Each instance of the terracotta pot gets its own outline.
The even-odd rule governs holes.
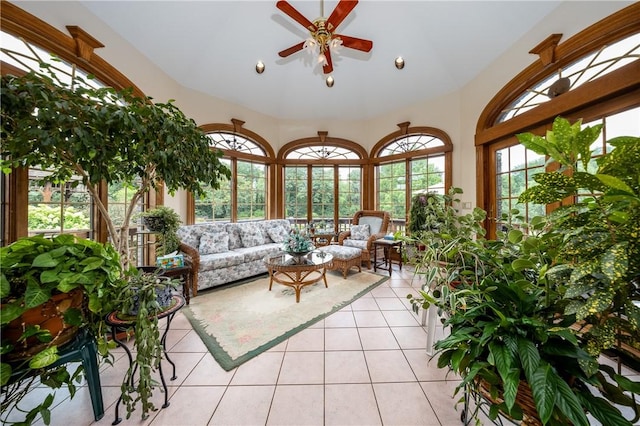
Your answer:
[[[28,310],[19,317],[9,323],[2,331],[2,338],[11,341],[15,349],[6,358],[12,360],[26,359],[53,345],[61,345],[71,340],[77,333],[78,327],[64,323],[64,312],[71,308],[82,309],[84,297],[83,290],[78,288],[68,293],[56,294],[43,304]],[[29,325],[37,325],[51,333],[52,341],[46,343],[40,342],[36,337],[31,337],[22,342],[17,341]]]

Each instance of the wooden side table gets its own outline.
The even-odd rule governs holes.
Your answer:
[[[373,241],[374,260],[373,258],[374,273],[379,268],[383,270],[388,270],[391,277],[392,273],[392,266],[393,262],[391,258],[391,250],[397,249],[399,253],[399,262],[398,260],[399,269],[402,270],[402,241],[398,240],[389,240],[382,238]],[[382,248],[383,252],[383,259],[378,261],[378,248]]]
[[[316,231],[315,233],[311,234],[311,238],[316,248],[325,246],[330,245],[334,239],[338,240],[337,239],[338,234],[334,232],[324,231]]]

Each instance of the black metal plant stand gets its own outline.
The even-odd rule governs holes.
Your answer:
[[[118,339],[118,333],[125,331],[129,328],[134,325],[134,320],[121,317],[121,313],[114,311],[107,315],[105,319],[106,324],[110,326],[112,338],[118,346],[122,347],[127,355],[131,372],[129,385],[133,386],[138,365],[134,360],[130,350],[124,341]],[[176,379],[176,368],[175,364],[170,358],[166,349],[166,340],[170,325],[175,315],[185,304],[185,298],[181,295],[175,294],[172,299],[172,306],[166,310],[156,315],[159,320],[163,318],[167,319],[166,327],[161,338],[161,342],[163,349],[164,357],[172,366],[172,381]],[[170,404],[168,400],[168,391],[162,368],[162,364],[160,361],[158,370],[163,388],[165,400],[162,408],[167,408]],[[115,418],[111,425],[117,425],[123,420],[119,415],[119,406],[123,399],[121,394],[115,406]]]

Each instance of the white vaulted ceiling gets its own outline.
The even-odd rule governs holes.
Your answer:
[[[91,1],[57,2],[58,8],[74,7],[73,21],[65,25],[78,25],[107,45],[98,54],[109,49],[109,41],[99,37],[81,22],[83,14],[91,14],[101,20],[180,85],[280,119],[304,120],[317,118],[368,119],[426,99],[435,98],[459,90],[562,3],[558,1],[388,1],[362,0],[338,27],[340,33],[373,41],[373,49],[368,53],[342,48],[340,56],[333,56],[335,86],[330,89],[325,85],[321,67],[316,65],[304,51],[283,59],[276,53],[303,40],[308,34],[302,26],[277,9],[274,1]],[[294,1],[290,4],[310,20],[320,17],[320,0]],[[338,1],[328,0],[324,3],[325,18],[331,13]],[[395,68],[394,60],[397,56],[405,57],[406,65],[402,71]],[[258,76],[254,68],[258,59],[266,63],[266,71]],[[26,10],[38,8],[31,2],[15,2]],[[540,34],[540,41],[550,34]]]

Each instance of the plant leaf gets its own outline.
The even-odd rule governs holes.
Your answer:
[[[617,190],[625,192],[631,195],[634,195],[634,192],[632,188],[628,186],[625,182],[620,179],[613,176],[608,175],[604,174],[596,174],[595,176],[603,183],[609,187]]]
[[[518,353],[525,375],[528,381],[531,381],[534,374],[538,368],[540,363],[540,355],[536,347],[531,340],[519,336],[517,340]]]
[[[38,369],[43,368],[52,364],[57,361],[59,358],[56,345],[43,350],[34,356],[29,362],[29,367],[33,369]]]
[[[529,385],[532,391],[538,413],[543,424],[546,424],[551,417],[555,403],[556,394],[555,383],[551,379],[554,374],[551,368],[547,363],[538,367],[529,381]]]
[[[555,396],[555,404],[571,423],[576,426],[589,426],[589,422],[577,397],[565,381],[558,376],[552,375],[547,376],[547,381],[553,383],[556,389]]]
[[[609,402],[602,398],[596,397],[588,392],[582,393],[577,395],[589,413],[593,415],[601,424],[609,426],[631,426],[631,423],[622,416],[620,411],[610,404]]]

